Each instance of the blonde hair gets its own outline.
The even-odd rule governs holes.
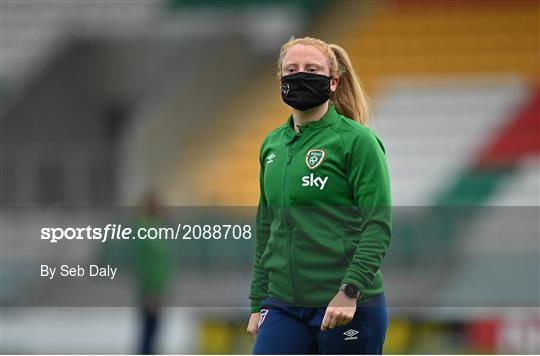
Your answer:
[[[278,62],[278,77],[282,76],[282,61],[288,49],[297,44],[310,45],[319,49],[328,59],[331,77],[339,76],[339,82],[336,91],[331,93],[330,99],[334,104],[338,113],[351,119],[363,125],[367,125],[369,113],[368,98],[355,72],[347,52],[341,47],[335,44],[329,44],[319,39],[310,37],[296,38],[292,37],[289,41],[285,43],[281,46]]]

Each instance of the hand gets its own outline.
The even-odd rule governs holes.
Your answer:
[[[249,320],[247,328],[247,332],[253,336],[256,336],[259,321],[260,317],[260,313],[258,312],[256,313],[252,313]]]
[[[331,301],[326,309],[324,317],[321,326],[321,331],[325,331],[329,329],[332,329],[337,326],[343,326],[349,324],[353,318],[357,307],[356,298],[350,298],[346,296],[344,292],[340,290],[336,295]]]

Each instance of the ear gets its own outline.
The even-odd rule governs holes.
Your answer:
[[[337,89],[339,82],[340,77],[333,77],[330,81],[330,90],[331,92],[335,92]]]

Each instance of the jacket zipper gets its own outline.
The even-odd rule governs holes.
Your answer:
[[[288,146],[288,155],[287,162],[285,168],[283,186],[282,199],[283,205],[284,219],[287,227],[288,235],[288,266],[292,289],[293,297],[296,305],[298,302],[298,295],[296,287],[296,280],[292,269],[294,265],[291,261],[292,261],[294,255],[293,252],[292,239],[291,226],[290,221],[288,217],[288,207],[287,203],[288,193],[288,175],[289,167],[292,161],[293,152],[292,147],[292,141]]]

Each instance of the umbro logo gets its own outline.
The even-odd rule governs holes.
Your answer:
[[[273,162],[276,156],[274,153],[270,153],[266,158],[266,164],[269,164]]]
[[[260,317],[258,322],[258,326],[260,329],[260,327],[264,321],[267,315],[269,310],[266,308],[264,308],[260,310]]]
[[[351,340],[355,340],[359,337],[355,336],[360,332],[358,331],[353,329],[349,329],[342,334],[345,335],[345,336],[344,340],[348,341]]]

